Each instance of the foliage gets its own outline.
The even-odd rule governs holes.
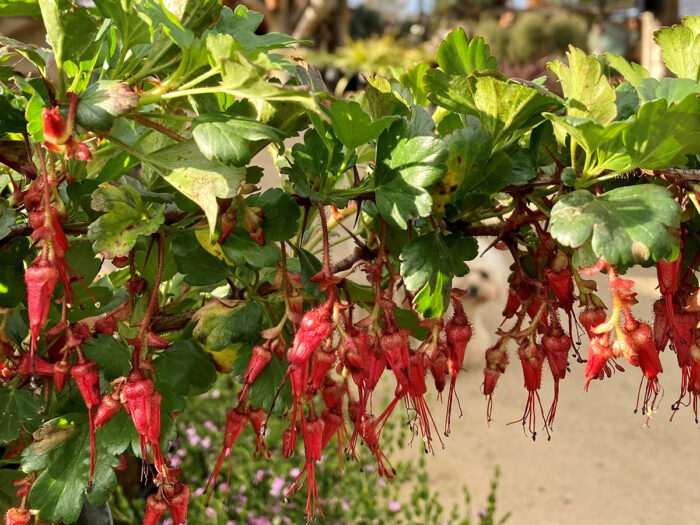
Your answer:
[[[573,46],[549,67],[562,86],[563,98],[549,92],[542,83],[506,78],[486,42],[457,29],[440,45],[435,57],[402,70],[398,58],[348,101],[329,94],[318,71],[303,60],[285,59],[279,51],[301,42],[281,33],[256,34],[263,18],[242,5],[232,10],[216,1],[97,0],[94,7],[79,7],[66,0],[38,1],[50,48],[31,46],[2,37],[0,194],[0,439],[4,441],[3,464],[24,474],[13,487],[14,474],[0,476],[0,492],[23,520],[31,507],[41,521],[75,523],[85,500],[97,507],[130,485],[116,483],[124,463],[142,465],[155,491],[145,500],[146,523],[156,523],[166,511],[177,525],[206,511],[172,447],[179,415],[206,413],[197,396],[214,391],[217,377],[230,376],[238,392],[225,414],[212,412],[219,452],[210,472],[213,488],[229,458],[253,453],[248,427],[253,428],[256,454],[281,453],[301,469],[288,496],[306,485],[306,507],[294,498],[296,517],[317,515],[335,485],[327,466],[335,435],[344,454],[353,457],[365,448],[379,477],[395,476],[385,451],[395,410],[428,453],[450,432],[451,403],[472,330],[452,278],[465,274],[476,251],[475,234],[493,234],[513,258],[506,318],[498,343],[486,351],[483,390],[491,412],[494,387],[509,362],[508,346],[515,342],[528,393],[522,424],[534,439],[539,430],[541,373],[546,359],[558,386],[543,428],[550,433],[572,343],[559,317],[577,317],[591,339],[584,377],[603,379],[622,358],[642,370],[646,388],[637,398],[646,417],[655,411],[661,389],[659,352],[671,341],[681,369],[680,405],[697,407],[700,371],[695,332],[698,321],[698,203],[696,193],[700,116],[697,62],[684,44],[698,41],[698,17],[656,33],[665,61],[678,76],[658,81],[620,57],[591,57]],[[662,295],[653,327],[636,319],[633,283],[621,275],[632,265],[657,265]],[[409,518],[441,519],[440,503],[419,484]],[[255,155],[266,147],[274,154],[280,185],[263,191]],[[445,424],[439,429],[427,401],[428,390],[445,391],[449,378]],[[589,275],[606,271],[614,305],[608,317]],[[388,516],[371,491],[361,493],[364,513]],[[209,449],[189,458],[202,481]],[[254,466],[234,464],[234,480],[245,484]],[[392,394],[384,404],[372,393],[387,381]],[[10,58],[30,64],[30,76],[15,72]],[[358,247],[348,258],[335,257],[342,242]],[[344,476],[357,486],[368,480],[346,470]],[[626,80],[610,83],[615,69]],[[329,516],[340,502],[330,501]]]

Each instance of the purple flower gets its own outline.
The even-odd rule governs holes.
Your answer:
[[[272,525],[270,521],[267,518],[263,517],[256,517],[251,520],[248,522],[252,525]]]
[[[194,491],[193,496],[198,497],[205,493],[203,492],[205,491],[203,487],[199,487]]]
[[[203,423],[203,427],[208,430],[212,432],[216,432],[219,430],[218,429],[214,423],[212,421],[208,420]]]
[[[216,399],[220,397],[220,392],[217,388],[210,393],[210,397],[213,399]]]
[[[207,436],[201,440],[201,446],[206,449],[210,447],[211,445],[211,438]]]
[[[384,477],[379,477],[377,481],[377,484],[379,488],[381,488],[385,487],[386,483]]]
[[[230,521],[227,521],[225,525],[236,525],[236,523],[232,520],[228,520]]]
[[[391,501],[388,503],[388,507],[389,511],[396,513],[400,512],[401,508],[401,504],[397,501]]]
[[[170,518],[168,518],[163,521],[163,525],[173,525],[173,520]]]
[[[217,513],[216,510],[211,507],[207,507],[205,510],[205,515],[210,518],[213,519],[217,517]]]
[[[177,468],[182,462],[181,458],[176,456],[171,459],[171,468]]]
[[[186,456],[187,453],[185,449],[179,449],[174,453],[178,456],[182,458]]]
[[[289,473],[289,476],[295,478],[299,475],[300,471],[298,468],[292,468]]]
[[[479,509],[475,512],[476,516],[477,516],[481,518],[486,516],[486,510],[484,509]]]
[[[218,487],[219,490],[224,492],[227,491],[229,486],[228,483],[224,482],[222,482]]]
[[[276,515],[282,512],[282,505],[280,501],[278,501],[271,507],[270,508],[270,512],[271,512]]]
[[[265,474],[265,472],[262,468],[256,471],[253,481],[253,484],[256,485],[260,483],[264,478]]]
[[[348,511],[350,508],[349,504],[346,498],[343,497],[340,502],[341,503],[341,507],[343,511]]]
[[[284,478],[279,477],[275,477],[272,482],[271,486],[270,493],[273,497],[279,497],[281,494],[285,484]]]

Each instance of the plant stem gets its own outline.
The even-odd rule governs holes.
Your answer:
[[[158,263],[156,277],[153,288],[146,311],[141,321],[141,325],[138,336],[138,343],[134,348],[134,352],[132,356],[132,365],[134,369],[141,369],[142,359],[142,351],[146,343],[146,336],[147,332],[150,327],[151,320],[158,306],[159,290],[163,272],[165,253],[165,238],[162,233],[158,233]]]
[[[219,68],[213,68],[208,71],[202,74],[188,82],[179,87],[180,90],[185,90],[189,89],[206,80],[216,75],[220,72]]]
[[[151,120],[139,114],[135,114],[135,115],[132,119],[149,127],[177,141],[181,142],[185,142],[188,140],[176,132],[169,128]]]

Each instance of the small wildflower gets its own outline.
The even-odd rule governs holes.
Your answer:
[[[260,483],[264,478],[265,474],[265,472],[262,468],[256,471],[253,481],[253,484],[256,485]]]
[[[220,391],[217,389],[216,389],[211,392],[210,396],[212,399],[216,399],[220,397]]]
[[[397,501],[391,501],[388,503],[388,507],[389,511],[396,513],[400,512],[401,508],[401,504]]]
[[[202,495],[203,493],[204,495],[204,488],[200,487],[194,491],[193,496],[197,497]]]
[[[212,422],[212,421],[208,420],[203,423],[203,427],[208,430],[212,432],[217,432],[218,430],[217,426]]]
[[[285,485],[285,479],[280,477],[275,477],[272,482],[271,486],[270,493],[273,497],[278,497],[280,496]]]

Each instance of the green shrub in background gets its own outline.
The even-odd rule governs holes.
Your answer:
[[[519,16],[511,27],[507,29],[509,35],[508,58],[512,63],[523,64],[533,61],[547,54],[547,42],[549,37],[546,17],[540,13],[534,12],[526,12]]]
[[[508,31],[499,25],[498,21],[494,18],[490,16],[483,16],[481,18],[472,31],[474,35],[482,36],[490,48],[491,53],[501,62],[506,59],[508,51],[509,39]]]
[[[557,53],[564,54],[570,44],[582,49],[587,49],[588,32],[586,20],[579,16],[563,13],[558,13],[551,17],[548,26],[549,39],[548,40],[550,53]]]
[[[539,12],[527,12],[518,16],[514,23],[507,28],[501,27],[496,19],[488,16],[483,16],[474,27],[472,32],[474,36],[482,36],[489,46],[492,53],[499,61],[520,65],[529,63],[549,55],[563,55],[570,44],[585,50],[587,46],[588,33],[586,20],[579,16],[561,12],[550,14]]]
[[[278,525],[304,523],[306,489],[301,490],[287,501],[285,495],[303,465],[303,455],[298,454],[290,460],[281,460],[282,452],[274,450],[270,460],[254,456],[256,439],[248,426],[235,444],[231,455],[232,467],[227,485],[223,473],[208,505],[204,489],[211,469],[220,451],[226,409],[233,398],[234,381],[229,377],[220,379],[216,389],[192,401],[177,419],[178,436],[171,451],[173,467],[182,466],[193,492],[189,513],[189,523],[201,525],[225,524]],[[316,468],[318,489],[325,518],[319,523],[338,524],[431,524],[446,523],[462,525],[504,523],[510,514],[495,522],[498,469],[494,478],[486,507],[473,514],[468,489],[463,487],[465,498],[463,505],[445,509],[439,501],[438,493],[432,490],[423,455],[418,461],[392,462],[397,472],[394,481],[388,481],[377,474],[375,459],[364,446],[359,448],[361,469],[351,465],[344,453],[339,454],[335,438]],[[139,523],[143,515],[144,503],[141,499],[129,500],[120,489],[112,498],[110,504],[116,525]],[[397,418],[392,418],[383,429],[389,457],[409,440],[406,427],[397,425]],[[278,418],[270,418],[266,441],[271,444],[281,444],[284,425]],[[400,496],[410,488],[410,497]],[[162,525],[173,525],[167,518]],[[338,461],[342,461],[342,470],[340,474]]]

